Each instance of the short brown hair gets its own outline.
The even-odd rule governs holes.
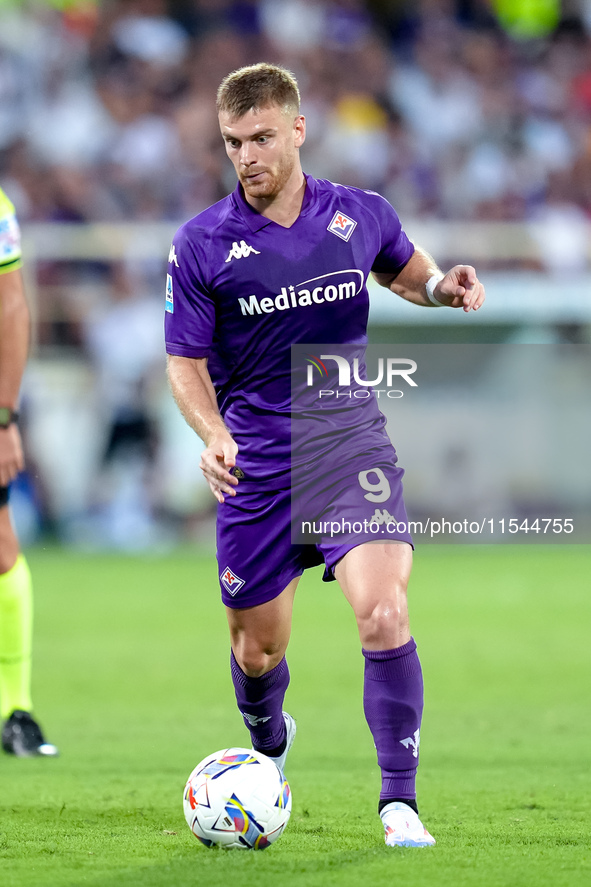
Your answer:
[[[256,110],[275,105],[291,111],[295,114],[299,113],[300,95],[297,81],[293,73],[282,67],[267,63],[259,63],[254,65],[243,67],[227,75],[220,85],[217,94],[217,112],[226,112],[238,119],[252,109]]]

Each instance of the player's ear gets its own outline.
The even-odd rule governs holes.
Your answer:
[[[304,115],[298,115],[294,121],[294,141],[295,147],[299,148],[304,143],[306,134],[306,123]]]

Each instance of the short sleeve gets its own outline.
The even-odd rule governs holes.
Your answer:
[[[414,246],[404,231],[398,215],[387,200],[375,193],[369,192],[370,202],[370,208],[378,225],[379,250],[373,263],[371,270],[377,273],[395,273],[400,271],[408,262],[414,251]]]
[[[21,267],[21,245],[20,230],[13,205],[0,188],[0,275]]]
[[[170,251],[166,282],[165,327],[166,352],[171,355],[193,358],[208,357],[211,351],[215,326],[215,302],[207,283],[206,243],[201,240],[198,232],[191,232],[188,223],[176,233]]]

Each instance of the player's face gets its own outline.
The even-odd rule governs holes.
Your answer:
[[[292,176],[299,171],[299,148],[305,139],[305,120],[301,115],[295,116],[277,105],[257,110],[251,110],[238,119],[225,112],[220,112],[219,119],[222,135],[225,141],[226,151],[234,166],[239,179],[247,196],[252,198],[273,199],[284,189]]]

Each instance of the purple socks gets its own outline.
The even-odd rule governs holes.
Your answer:
[[[398,648],[382,651],[370,651],[363,649],[365,659],[364,702],[365,715],[373,737],[382,774],[382,786],[380,798],[412,799],[416,798],[415,783],[418,760],[421,720],[423,705],[423,688],[422,673],[414,639],[412,637],[409,642]]]
[[[250,732],[253,746],[257,750],[268,754],[272,752],[280,754],[282,745],[285,741],[286,733],[285,723],[282,714],[283,702],[290,678],[289,671],[285,656],[275,668],[260,677],[249,677],[242,670],[231,652],[231,671],[238,707]]]
[[[364,703],[365,715],[373,737],[382,774],[381,799],[412,799],[416,798],[415,783],[419,751],[420,727],[423,705],[423,689],[422,672],[413,638],[400,648],[382,651],[362,650],[365,658]],[[285,741],[286,732],[282,713],[284,697],[289,683],[289,671],[285,656],[275,668],[260,677],[252,678],[243,673],[232,652],[231,669],[238,707],[250,732],[254,748],[262,752],[280,754]]]

